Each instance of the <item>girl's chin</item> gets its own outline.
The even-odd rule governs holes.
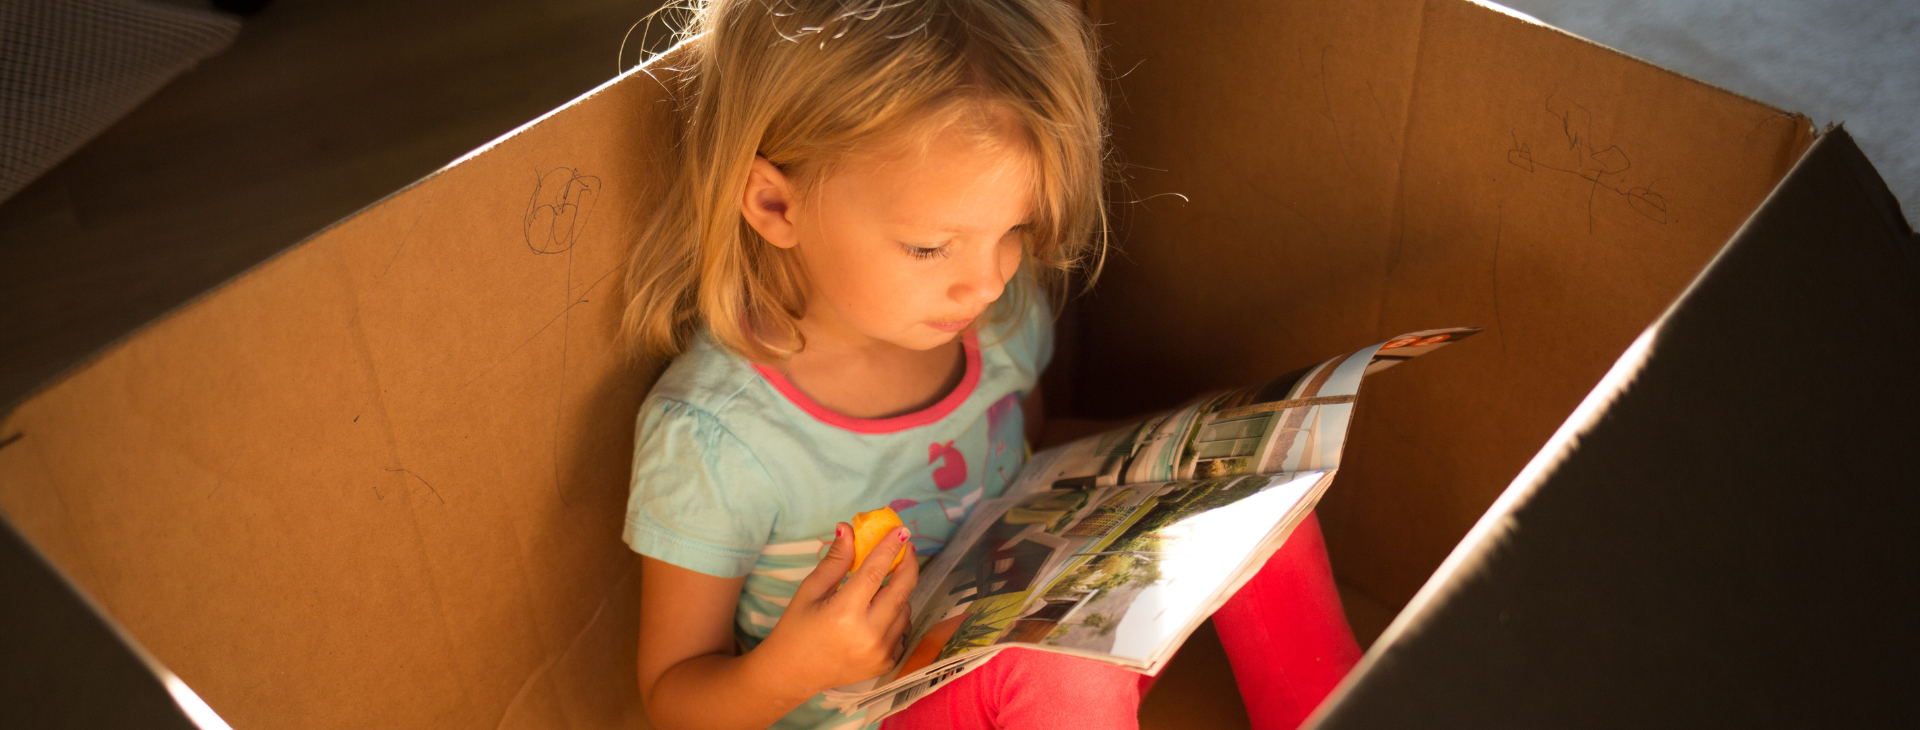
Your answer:
[[[948,332],[925,326],[914,326],[901,336],[888,339],[893,343],[904,348],[921,351],[931,350],[951,343],[959,336],[958,332]]]

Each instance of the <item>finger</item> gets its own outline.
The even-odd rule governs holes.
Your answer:
[[[884,640],[892,644],[894,648],[889,657],[890,664],[897,664],[907,651],[907,631],[910,626],[910,614],[906,612],[900,612],[884,636]]]
[[[910,534],[906,527],[896,529],[875,546],[852,577],[842,586],[836,599],[845,595],[844,601],[857,601],[861,607],[870,604],[888,574],[896,553],[908,547],[907,539]]]
[[[854,551],[852,528],[846,523],[837,523],[835,530],[835,539],[826,555],[809,575],[805,577],[795,591],[793,602],[802,604],[819,601],[836,587],[850,568]]]
[[[895,607],[904,612],[911,594],[917,584],[919,573],[919,563],[914,555],[908,554],[892,572],[892,576],[874,597],[873,604],[876,610]],[[902,549],[911,550],[911,543],[905,543]]]
[[[903,611],[896,614],[884,635],[887,640],[899,643],[904,637],[911,624],[911,612]]]

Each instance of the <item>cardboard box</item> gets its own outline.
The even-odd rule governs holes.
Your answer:
[[[1843,129],[1824,134],[1686,292],[1629,347],[1454,551],[1319,713],[1317,728],[1762,727],[1911,727],[1920,722],[1911,658],[1920,651],[1920,570],[1915,570],[1912,526],[1920,506],[1913,473],[1914,444],[1920,441],[1920,382],[1912,378],[1920,344],[1907,334],[1920,328],[1920,244],[1893,196]]]
[[[635,561],[620,536],[636,407],[662,363],[631,360],[615,338],[628,242],[658,193],[675,111],[659,82],[639,71],[616,80],[294,247],[130,337],[13,409],[0,429],[0,512],[78,588],[234,727],[635,727]],[[1469,346],[1369,383],[1344,472],[1320,511],[1340,576],[1386,605],[1403,605],[1640,332],[1663,311],[1757,207],[1815,138],[1807,120],[1466,0],[1274,3],[1240,0],[1182,5],[1102,0],[1089,9],[1101,22],[1115,79],[1115,140],[1130,177],[1119,194],[1123,246],[1094,295],[1079,301],[1054,372],[1056,409],[1100,417],[1166,405],[1202,390],[1252,381],[1402,331],[1452,324],[1487,327]]]

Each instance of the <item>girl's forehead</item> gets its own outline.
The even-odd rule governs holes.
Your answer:
[[[977,229],[1003,229],[1026,222],[1034,203],[1033,169],[1024,151],[989,155],[928,155],[918,159],[916,164],[890,167],[878,177],[887,215],[897,225],[944,232],[968,232]]]
[[[1038,176],[1034,156],[1024,144],[982,139],[975,135],[941,132],[924,144],[894,149],[882,154],[861,155],[844,161],[830,177],[836,189],[850,195],[889,225],[926,231],[961,233],[992,229],[1000,230],[1026,222],[1033,208]]]

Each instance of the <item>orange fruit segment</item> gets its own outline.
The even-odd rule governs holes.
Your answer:
[[[890,507],[883,507],[874,510],[857,514],[849,521],[853,531],[855,552],[852,567],[849,572],[859,569],[869,553],[885,539],[890,537],[895,529],[900,528],[903,524],[898,514]],[[901,561],[910,551],[904,544],[901,550],[897,552],[889,571],[898,566]]]

